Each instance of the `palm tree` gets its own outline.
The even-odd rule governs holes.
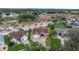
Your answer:
[[[33,30],[29,29],[28,34],[28,39],[30,43],[30,48],[29,46],[25,47],[29,49],[26,50],[37,51],[44,50],[42,51],[46,50],[45,47],[43,47],[40,43],[36,42],[33,42],[32,39],[32,31]]]
[[[47,39],[46,38],[46,43],[49,48],[49,50],[52,50],[50,51],[55,50],[60,50],[61,43],[59,39],[55,37],[54,38],[55,28],[54,23],[53,25],[52,23],[48,25],[48,34],[49,32]],[[48,50],[48,49],[47,48],[47,50]]]

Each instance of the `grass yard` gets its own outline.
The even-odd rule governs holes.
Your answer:
[[[66,26],[62,23],[56,23],[55,26],[55,28],[64,28]]]
[[[51,51],[59,51],[60,50],[61,42],[58,38],[51,38],[53,39],[47,38],[46,41],[45,41],[47,46],[49,46]]]
[[[21,50],[25,48],[25,45],[21,43],[22,44],[15,44],[15,45],[11,47],[10,46],[8,50],[11,51],[17,51]]]
[[[5,35],[4,37],[4,41],[6,45],[9,45],[10,41],[10,37],[9,39],[8,35]]]
[[[33,20],[29,18],[27,19],[23,19],[17,20],[20,22],[30,22],[30,24]]]
[[[61,41],[59,39],[55,38],[53,38],[51,42],[52,45],[51,46],[52,50],[59,50],[59,49],[61,45]]]

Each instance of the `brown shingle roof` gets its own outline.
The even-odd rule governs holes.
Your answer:
[[[34,28],[32,32],[32,34],[39,34],[44,33],[48,33],[48,30],[47,29],[43,27],[38,27],[40,28]]]
[[[14,38],[19,39],[25,34],[26,34],[27,31],[21,30],[19,31],[10,33],[9,35],[12,40],[13,36]]]

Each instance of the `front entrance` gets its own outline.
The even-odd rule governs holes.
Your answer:
[[[43,37],[46,35],[44,34],[39,35],[42,37]]]

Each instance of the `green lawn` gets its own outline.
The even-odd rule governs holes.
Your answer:
[[[51,51],[59,51],[60,50],[61,42],[58,38],[50,38],[48,37],[45,42],[46,42],[46,45],[49,46]]]
[[[4,37],[4,41],[6,45],[9,45],[10,41],[10,37],[9,39],[8,35],[5,35]]]
[[[61,45],[61,41],[59,39],[55,38],[53,38],[51,42],[52,45],[51,46],[52,50],[59,50],[59,49]]]
[[[20,22],[32,22],[33,20],[29,18],[27,19],[23,19],[17,20]]]
[[[21,50],[25,48],[25,45],[21,43],[22,44],[15,44],[15,45],[11,47],[10,46],[8,50],[11,51],[17,51]]]
[[[56,23],[55,26],[55,28],[64,28],[66,26],[62,23]]]

